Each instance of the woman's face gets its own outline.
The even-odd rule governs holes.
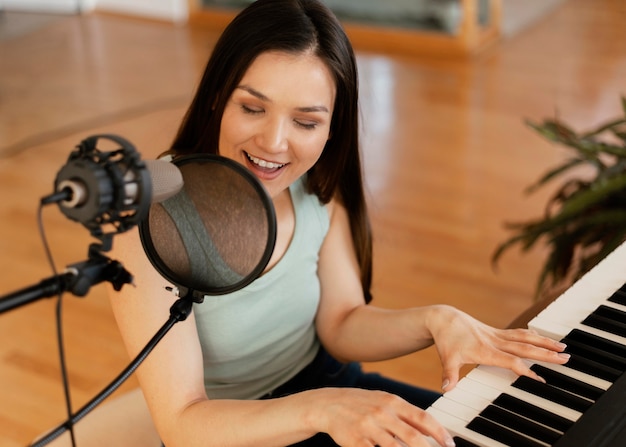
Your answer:
[[[296,54],[272,51],[260,54],[250,66],[226,104],[221,122],[219,142],[219,154],[243,164],[253,172],[265,186],[271,197],[276,197],[313,166],[320,156],[329,136],[335,96],[335,83],[329,70],[320,59],[310,53]]]

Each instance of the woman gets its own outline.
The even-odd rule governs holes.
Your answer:
[[[428,407],[440,394],[401,384],[376,375],[364,374],[356,362],[390,359],[436,344],[443,366],[443,390],[455,387],[461,365],[471,363],[495,364],[541,381],[520,358],[566,363],[563,345],[525,330],[498,330],[485,325],[449,306],[432,306],[395,311],[382,309],[370,304],[371,240],[362,184],[358,136],[358,91],[356,66],[352,48],[338,21],[324,5],[314,0],[259,0],[240,13],[223,33],[212,54],[196,94],[172,146],[174,155],[211,151],[245,165],[261,180],[273,200],[278,224],[277,244],[264,274],[242,291],[195,306],[192,316],[171,331],[136,372],[159,435],[166,446],[285,446],[293,444],[323,446],[427,446],[427,435],[443,446],[455,445],[448,432],[422,408]],[[118,257],[135,277],[136,287],[112,295],[112,306],[129,353],[134,357],[166,319],[174,297],[163,289],[163,280],[147,261],[135,233],[117,240]],[[252,311],[247,305],[251,296],[257,304]]]

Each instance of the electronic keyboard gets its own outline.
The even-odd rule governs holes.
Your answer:
[[[571,287],[529,322],[528,327],[543,335],[565,342],[571,358],[565,366],[538,362],[528,362],[532,369],[546,380],[546,384],[524,377],[502,368],[480,365],[463,377],[454,389],[447,392],[427,410],[453,434],[457,447],[626,447],[626,331],[626,245],[624,243],[587,273]]]

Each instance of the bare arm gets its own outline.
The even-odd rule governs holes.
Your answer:
[[[480,363],[510,368],[518,374],[540,379],[521,359],[525,358],[565,364],[569,356],[558,354],[564,349],[563,345],[523,329],[507,330],[492,328],[449,306],[442,305],[410,308],[403,310],[389,310],[370,305],[365,305],[358,272],[358,267],[351,239],[346,210],[334,201],[330,206],[331,218],[330,230],[320,254],[319,273],[322,285],[322,299],[316,322],[319,335],[325,347],[334,355],[345,360],[375,361],[393,358],[419,350],[435,343],[444,368],[443,382],[451,389],[458,380],[459,370],[462,365]]]
[[[204,389],[202,356],[193,314],[187,320],[176,324],[137,370],[137,375],[159,434],[168,447],[201,445],[209,446],[285,445],[312,436],[315,432],[304,424],[302,412],[296,411],[294,403],[288,399],[280,401],[230,401],[208,400]],[[112,293],[110,299],[117,322],[129,354],[134,357],[165,322],[169,316],[169,308],[177,298],[163,288],[169,283],[152,268],[144,254],[136,232],[119,238],[117,246],[122,248],[118,257],[134,276],[135,287],[125,287],[121,293]]]
[[[395,434],[417,446],[428,446],[420,433],[430,434],[444,444],[448,436],[444,429],[431,417],[400,399],[387,393],[350,389],[328,389],[307,391],[283,398],[254,401],[208,399],[204,389],[202,353],[192,313],[188,320],[176,324],[137,370],[137,375],[159,435],[168,447],[217,446],[221,447],[272,446],[285,446],[308,438],[319,432],[329,433],[338,443],[347,447],[369,442],[383,446],[399,446]],[[163,288],[168,284],[151,266],[144,255],[136,232],[118,238],[116,256],[135,277],[136,287],[125,287],[121,293],[112,293],[110,299],[117,322],[129,354],[134,357],[168,318],[170,305],[177,299]]]

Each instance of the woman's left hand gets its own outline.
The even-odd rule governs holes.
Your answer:
[[[543,382],[542,378],[535,373],[523,359],[535,360],[563,364],[569,360],[569,354],[563,353],[566,345],[526,329],[499,329],[486,325],[454,307],[442,305],[434,307],[432,316],[427,323],[443,366],[443,390],[448,391],[455,387],[459,379],[459,371],[462,366],[468,364],[481,364],[498,366],[510,369],[520,376],[524,375]]]

